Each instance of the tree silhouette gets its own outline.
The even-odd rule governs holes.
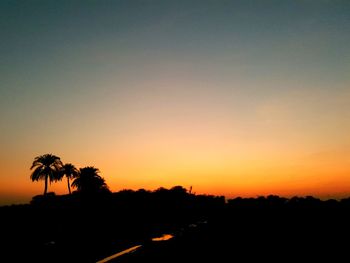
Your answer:
[[[75,178],[79,176],[79,171],[74,165],[70,163],[67,163],[63,165],[60,171],[61,175],[61,177],[66,176],[67,180],[67,182],[69,194],[71,194],[70,181],[71,178]]]
[[[99,174],[99,169],[92,166],[87,166],[89,167],[80,168],[80,172],[79,174],[74,180],[72,184],[72,187],[76,187],[79,192],[88,194],[92,194],[106,191],[109,192],[108,186],[105,182],[104,178],[102,178]]]
[[[32,181],[45,180],[45,184],[44,195],[48,194],[47,193],[48,181],[49,178],[51,184],[51,182],[60,180],[60,172],[59,172],[63,164],[62,163],[59,157],[56,156],[51,154],[43,154],[45,155],[38,156],[35,158],[30,169],[34,169],[30,177]]]

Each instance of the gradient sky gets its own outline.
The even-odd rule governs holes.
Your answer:
[[[350,1],[303,0],[181,1],[4,1],[0,4],[0,204],[26,202],[33,196],[43,192],[44,182],[31,182],[29,169],[35,156],[50,153],[60,156],[63,162],[70,162],[79,167],[91,165],[99,168],[111,190],[168,187],[176,185],[191,186],[196,193],[222,194],[228,197],[276,194],[285,196],[302,195],[313,195],[324,198],[340,198],[350,194]],[[67,194],[66,181],[50,185],[48,190]]]

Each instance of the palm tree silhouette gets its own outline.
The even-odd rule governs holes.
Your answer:
[[[45,180],[45,184],[44,195],[48,194],[47,193],[48,181],[49,178],[51,184],[51,182],[60,180],[60,174],[59,172],[62,166],[62,163],[59,157],[56,156],[51,154],[46,154],[39,156],[35,157],[35,158],[30,169],[34,169],[30,177],[32,181]]]
[[[105,182],[104,178],[102,178],[99,174],[99,169],[92,166],[87,166],[89,167],[80,168],[80,172],[79,174],[74,180],[72,184],[72,187],[76,187],[79,192],[90,194],[95,193],[106,191],[109,191],[107,184]]]
[[[63,165],[60,171],[61,175],[61,177],[66,176],[67,180],[68,190],[69,190],[69,194],[71,194],[70,182],[70,178],[73,178],[78,177],[79,173],[78,169],[72,164],[71,163],[67,163]]]

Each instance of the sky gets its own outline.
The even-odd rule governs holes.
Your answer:
[[[307,0],[175,1],[117,1],[25,1],[5,0],[0,3],[0,204],[29,202],[32,196],[43,193],[44,181],[30,182],[30,166],[36,156],[49,153],[59,156],[64,163],[72,163],[78,167],[93,166],[98,168],[112,191],[143,188],[153,190],[161,186],[166,187],[181,185],[198,193],[224,195],[229,198],[275,194],[288,197],[311,195],[322,198],[342,198],[350,195],[350,0]],[[66,181],[49,185],[49,190],[61,194],[67,193]]]

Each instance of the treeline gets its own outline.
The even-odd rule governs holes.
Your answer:
[[[262,208],[276,208],[289,207],[291,208],[296,207],[301,208],[316,207],[314,208],[321,207],[329,207],[350,206],[350,197],[339,200],[334,199],[322,200],[318,198],[311,196],[302,197],[296,196],[289,198],[280,197],[276,195],[270,195],[268,196],[260,196],[256,198],[243,198],[239,197],[232,199],[227,200],[228,205],[232,207],[243,207],[250,208],[248,207],[255,208],[259,207]]]
[[[84,194],[84,192],[76,191],[71,194],[63,195],[55,195],[55,193],[48,193],[45,195],[38,195],[33,197],[30,203],[32,207],[68,210],[73,210],[73,214],[77,211],[87,209],[91,211],[96,210],[100,211],[102,210],[107,211],[111,215],[117,214],[119,218],[137,218],[141,217],[145,220],[156,218],[165,220],[174,224],[188,222],[205,217],[225,207],[225,196],[203,195],[198,195],[191,193],[191,191],[181,186],[175,186],[169,189],[162,187],[152,191],[144,189],[134,190],[126,189],[116,192],[101,192],[97,194]]]

